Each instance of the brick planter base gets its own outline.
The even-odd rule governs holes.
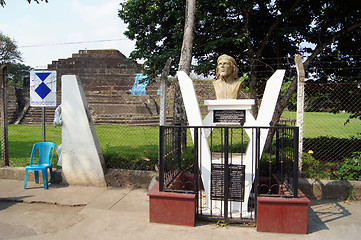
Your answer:
[[[149,218],[150,222],[168,224],[190,226],[195,227],[195,216],[196,196],[195,194],[191,194],[168,192],[159,192],[159,183],[150,190],[148,194],[149,198]]]
[[[307,234],[307,225],[308,207],[310,200],[299,190],[299,198],[259,197],[257,199],[257,231],[264,232],[286,233],[301,234]]]

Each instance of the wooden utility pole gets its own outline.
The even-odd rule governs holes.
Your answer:
[[[1,122],[1,152],[2,166],[9,166],[9,159],[8,140],[8,131],[7,110],[7,94],[6,87],[7,83],[6,78],[6,65],[2,65],[0,69],[0,90],[1,102],[0,106]]]
[[[173,59],[169,58],[166,63],[164,68],[163,69],[160,79],[160,126],[162,126],[166,125],[166,115],[167,101],[166,103],[167,97],[167,82],[170,69],[170,67],[172,60]]]
[[[295,57],[295,61],[297,73],[297,119],[296,124],[299,128],[299,170],[301,173],[302,169],[302,163],[303,143],[303,130],[304,110],[304,93],[305,73],[304,67],[303,65],[301,56],[298,53]]]

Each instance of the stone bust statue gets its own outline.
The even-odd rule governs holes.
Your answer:
[[[216,76],[216,81],[212,82],[215,90],[217,100],[226,99],[237,99],[239,95],[241,89],[242,81],[237,81],[238,75],[238,67],[234,58],[225,54],[224,54],[219,57],[217,61]]]

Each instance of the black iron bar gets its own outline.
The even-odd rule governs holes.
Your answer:
[[[160,126],[159,137],[159,146],[160,144],[159,151],[159,191],[163,191],[164,187],[164,150],[164,139],[165,135],[164,132],[166,128],[164,126]]]
[[[253,201],[255,208],[255,219],[257,215],[257,204],[258,190],[260,173],[259,169],[260,159],[260,129],[258,126],[256,129],[256,134],[255,153],[255,170],[254,168],[255,174],[254,193],[255,197],[254,197]],[[254,173],[252,170],[252,174]]]
[[[256,215],[252,214],[250,219],[236,217],[232,212],[233,210],[230,204],[238,193],[232,184],[232,175],[234,171],[232,166],[235,147],[241,142],[240,150],[241,158],[241,164],[244,164],[243,153],[245,149],[244,131],[248,128],[252,131],[248,145],[253,148],[252,153],[252,164],[248,167],[254,179],[252,195],[249,200],[252,207],[254,206],[254,211],[257,212],[257,206],[256,202],[258,196],[265,196],[260,189],[260,168],[261,161],[260,140],[261,132],[272,128],[276,128],[276,150],[271,150],[268,162],[268,171],[264,172],[270,180],[275,172],[272,166],[272,161],[274,154],[276,157],[276,168],[281,174],[279,178],[286,193],[271,193],[266,196],[277,197],[297,197],[298,189],[298,128],[282,126],[268,127],[214,126],[211,127],[207,126],[160,126],[159,141],[160,146],[159,151],[159,179],[160,191],[183,193],[192,193],[196,194],[196,214],[197,218],[207,217],[209,219],[220,218],[226,222],[231,222],[238,221],[243,222],[250,221],[254,223]],[[202,201],[205,202],[201,194],[200,183],[201,175],[200,166],[202,165],[201,140],[203,129],[216,130],[211,132],[209,143],[210,141],[211,159],[213,150],[221,153],[221,167],[218,172],[223,175],[219,180],[220,188],[215,193],[211,185],[211,202],[206,206],[211,208],[204,213]],[[186,159],[179,146],[180,139],[179,136],[181,131],[186,131],[190,128],[194,134],[194,152],[189,156],[194,159],[190,166],[184,165]],[[193,188],[177,189],[172,188],[174,179],[178,179],[180,175],[185,169],[189,170],[187,174],[191,173],[193,178]],[[212,209],[212,199],[220,202],[220,214]],[[216,180],[212,174],[213,170],[211,170],[211,184]],[[247,210],[247,208],[240,206],[241,213]],[[212,162],[212,168],[219,163]],[[240,131],[241,136],[238,136],[238,131]]]
[[[198,162],[198,153],[199,149],[198,145],[199,141],[198,135],[199,136],[198,128],[195,128],[194,131],[194,179],[193,183],[194,189],[196,195],[196,199],[198,199],[199,195],[199,188],[198,190],[199,182],[199,178],[198,171],[199,173]],[[198,201],[196,201],[196,217],[198,217],[198,207],[199,209]]]
[[[293,145],[294,151],[294,158],[293,171],[294,169],[293,176],[293,182],[294,196],[295,198],[298,197],[298,168],[299,150],[298,140],[299,138],[299,129],[297,128],[298,129],[294,129],[294,142],[293,140],[294,146]]]
[[[227,221],[229,220],[228,213],[229,193],[230,179],[229,160],[228,158],[229,156],[229,129],[230,128],[226,127],[224,129],[224,214],[225,222],[229,222]]]

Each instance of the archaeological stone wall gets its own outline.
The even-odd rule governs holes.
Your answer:
[[[54,61],[48,65],[48,70],[57,70],[58,84],[60,90],[60,80],[62,75],[70,74],[79,76],[82,82],[84,90],[89,91],[100,91],[102,90],[107,91],[110,89],[122,89],[126,86],[132,86],[134,82],[134,78],[136,74],[141,72],[137,64],[134,63],[127,60],[125,56],[117,50],[80,50],[78,54],[73,54],[71,58]]]
[[[49,64],[47,70],[55,70],[57,73],[57,103],[60,104],[61,98],[61,75],[78,75],[81,80],[92,115],[93,119],[96,124],[112,124],[121,123],[132,124],[132,119],[139,120],[155,117],[159,112],[157,92],[158,87],[156,83],[150,84],[147,88],[147,96],[137,96],[131,95],[129,91],[133,86],[136,74],[141,73],[139,66],[135,63],[130,61],[121,53],[117,50],[82,50],[66,59],[60,59]],[[24,124],[36,124],[41,123],[41,108],[32,108],[24,104],[23,110],[23,114],[17,112],[18,118],[18,122]],[[46,108],[46,122],[50,124],[52,121],[55,108],[49,108]],[[29,89],[25,86],[23,90],[24,99],[29,100]]]

